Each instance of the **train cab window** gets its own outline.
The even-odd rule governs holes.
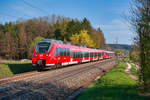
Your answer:
[[[40,54],[48,52],[50,48],[51,44],[52,43],[45,42],[41,42],[37,44],[36,47],[36,51],[40,53]]]

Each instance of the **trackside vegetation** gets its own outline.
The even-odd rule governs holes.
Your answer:
[[[9,22],[2,24],[0,22],[0,58],[5,59],[11,59],[15,60],[22,59],[31,59],[32,57],[33,51],[32,53],[33,48],[37,41],[42,39],[45,38],[55,39],[69,42],[77,44],[87,45],[87,46],[99,48],[106,49],[106,45],[104,35],[100,27],[96,29],[92,27],[91,23],[90,22],[86,17],[81,20],[69,18],[68,17],[52,15],[53,16],[47,16],[43,17],[35,18],[24,20],[25,19],[19,20],[18,20],[15,22]]]
[[[138,76],[138,72],[136,70],[136,66],[133,64],[130,65],[132,66],[130,71],[133,75]]]
[[[31,71],[35,70],[35,66],[34,68],[30,62],[25,62],[15,61],[13,62],[8,62],[0,64],[0,78],[1,78],[12,75],[22,73]]]
[[[137,82],[128,76],[124,71],[127,66],[128,65],[124,62],[120,62],[117,66],[110,71],[104,75],[99,79],[98,79],[92,84],[87,88],[86,88],[84,92],[79,95],[76,99],[77,100],[145,100],[146,98],[147,97],[139,96],[138,93],[139,91],[136,86]]]

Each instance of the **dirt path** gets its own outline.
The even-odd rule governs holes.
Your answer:
[[[127,63],[128,66],[125,70],[125,71],[129,76],[135,80],[139,80],[138,79],[135,75],[131,74],[130,70],[131,70],[132,67],[131,64]]]

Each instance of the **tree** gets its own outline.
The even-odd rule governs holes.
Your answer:
[[[28,58],[31,59],[32,57],[33,51],[35,48],[36,43],[41,40],[44,39],[43,37],[39,36],[37,37],[32,41],[31,42],[28,47]]]
[[[94,47],[95,45],[89,34],[88,34],[86,30],[81,30],[80,32],[73,35],[72,35],[71,39],[72,43],[77,44],[88,45],[86,46]]]
[[[105,43],[102,31],[99,31],[93,28],[92,27],[89,20],[86,18],[85,18],[81,21],[77,19],[73,19],[62,16],[58,16],[52,15],[53,16],[48,16],[36,18],[34,18],[26,20],[20,19],[22,20],[18,20],[15,22],[9,22],[4,24],[0,24],[0,56],[2,56],[4,58],[20,59],[25,58],[31,58],[32,54],[33,47],[30,45],[34,39],[40,36],[40,37],[47,38],[54,38],[59,40],[66,41],[70,42],[72,38],[71,37],[73,36],[77,38],[77,36],[81,36],[79,38],[80,40],[74,43],[81,43],[81,44],[95,47],[99,48],[102,47],[103,49],[103,46]],[[13,50],[13,54],[10,53],[12,52],[9,52]],[[10,41],[6,39],[10,39],[12,41]],[[86,30],[86,32],[84,31],[82,30]],[[84,33],[89,33],[87,34]],[[93,42],[94,40],[94,44]]]
[[[6,58],[11,59],[15,59],[17,56],[17,41],[14,40],[14,39],[9,32],[6,32],[3,40],[4,41],[3,44],[0,45],[4,46],[2,48],[2,52],[5,54]]]
[[[91,33],[91,29],[92,29],[90,22],[85,16],[82,22],[81,21],[82,26],[82,30],[83,29],[88,31],[88,33]]]
[[[134,6],[132,8],[131,13],[133,14],[131,18],[131,23],[133,27],[133,28],[137,34],[138,38],[136,39],[138,39],[137,43],[139,44],[140,52],[140,78],[139,76],[140,80],[140,85],[143,86],[145,92],[150,92],[150,0],[135,0],[134,2]]]
[[[80,32],[81,28],[81,22],[80,22],[76,20],[70,20],[72,21],[68,22],[66,30],[67,34],[66,35],[67,39],[66,37],[67,41],[70,41],[70,38],[73,34],[78,33]]]
[[[140,60],[140,58],[139,53],[140,55],[139,46],[137,45],[132,45],[129,53],[130,59],[132,61],[137,64],[139,64]]]
[[[101,29],[100,28],[99,26],[98,30],[97,30],[100,36],[100,48],[101,48],[105,49],[106,47],[105,38],[103,33]]]
[[[25,27],[23,23],[21,26],[20,24],[20,27],[18,35],[19,40],[18,41],[18,45],[19,49],[18,47],[19,54],[19,58],[24,58],[28,55],[26,55],[27,50],[26,46],[27,48],[27,35],[25,31]]]

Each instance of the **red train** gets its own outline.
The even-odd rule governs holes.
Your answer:
[[[72,45],[71,43],[65,42],[59,40],[49,39],[43,39],[37,43],[33,53],[32,62],[33,66],[37,66],[35,67],[39,70],[43,70],[42,69],[48,66],[53,66],[60,67],[65,65],[76,64],[86,62],[98,60],[103,59],[110,58],[114,56],[114,52],[110,51],[109,51],[98,49],[91,48],[79,45]]]

